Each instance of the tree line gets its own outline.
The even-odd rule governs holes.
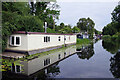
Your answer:
[[[112,36],[116,34],[117,36],[119,34],[120,36],[120,5],[117,5],[111,14],[112,16],[111,20],[112,18],[112,22],[106,25],[103,29],[102,35],[103,34],[104,35],[108,35]]]

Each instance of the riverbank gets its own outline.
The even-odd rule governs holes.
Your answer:
[[[81,45],[84,44],[88,44],[93,40],[89,39],[77,39],[77,43],[75,43],[80,45],[81,43]]]

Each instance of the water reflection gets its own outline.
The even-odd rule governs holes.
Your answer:
[[[110,62],[111,62],[110,66],[110,70],[114,77],[116,78],[120,78],[120,52],[118,52],[113,56],[115,57],[111,57]]]
[[[51,65],[51,66],[44,69],[32,75],[31,78],[37,79],[44,80],[48,78],[53,78],[58,75],[59,75],[60,71],[59,65],[58,67],[59,61],[58,63]]]
[[[114,41],[109,41],[103,40],[102,43],[103,48],[107,50],[109,52],[113,54],[119,51],[117,50],[120,49],[120,42]]]
[[[14,73],[19,73],[19,77],[24,77],[20,75],[25,75],[29,77],[32,76],[32,78],[39,78],[43,80],[44,80],[44,78],[54,77],[60,73],[59,67],[58,65],[59,61],[60,61],[74,54],[75,54],[76,50],[76,45],[72,46],[62,49],[55,50],[47,53],[41,54],[42,55],[37,58],[31,60],[19,62],[21,63],[19,65],[12,63],[11,62],[11,67],[10,65],[12,73],[10,73],[10,74]],[[9,76],[9,73],[7,74],[6,72],[3,76],[4,77],[6,77],[6,73],[9,78],[10,77],[14,77],[13,78],[17,76]],[[17,74],[13,74],[15,75]]]
[[[110,41],[103,40],[102,43],[103,48],[107,50],[105,51],[111,52],[109,53],[114,54],[114,56],[110,58],[110,63],[111,61],[110,66],[110,70],[111,72],[115,78],[120,78],[120,50],[119,52],[120,48],[120,42],[118,41],[114,41],[110,40]]]
[[[77,53],[78,57],[81,59],[85,59],[89,60],[94,54],[94,50],[93,43],[90,44],[90,45],[84,48],[83,46],[82,49],[79,49],[79,47],[77,47],[77,51],[80,51],[78,52]]]

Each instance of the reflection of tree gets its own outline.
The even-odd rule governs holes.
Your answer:
[[[93,42],[92,44],[86,47],[84,47],[86,48],[81,51],[83,52],[77,52],[78,57],[81,59],[89,59],[93,56],[94,52],[93,47]]]
[[[120,52],[117,52],[114,57],[111,57],[110,62],[111,60],[110,68],[111,66],[110,70],[115,78],[120,78]]]
[[[117,52],[120,47],[120,43],[116,41],[104,41],[103,39],[102,44],[103,48],[107,50],[109,52],[113,54]]]
[[[59,64],[57,63],[53,65],[52,66],[47,68],[48,72],[46,73],[50,75],[48,76],[54,77],[60,73],[59,67],[57,65]]]

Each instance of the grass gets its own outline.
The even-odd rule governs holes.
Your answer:
[[[77,39],[77,44],[88,44],[92,41],[90,39]]]

